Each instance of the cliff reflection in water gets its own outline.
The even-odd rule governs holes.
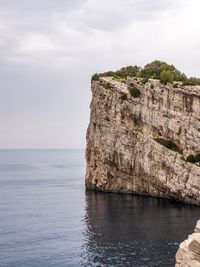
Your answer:
[[[193,229],[195,225],[196,220],[200,218],[200,208],[195,206],[179,203],[169,200],[160,199],[130,195],[103,193],[88,191],[86,193],[86,204],[85,227],[84,233],[85,241],[83,248],[82,261],[82,266],[122,266],[147,267],[164,266],[162,267],[174,266],[175,262],[174,258],[180,241],[184,240]]]

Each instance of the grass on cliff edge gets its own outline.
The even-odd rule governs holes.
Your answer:
[[[160,80],[161,83],[165,84],[169,83],[173,84],[177,82],[181,82],[183,86],[184,85],[200,85],[200,78],[192,77],[188,77],[183,73],[181,72],[173,65],[168,64],[165,62],[157,60],[152,61],[154,62],[149,63],[143,67],[144,68],[134,65],[136,66],[130,66],[124,67],[116,71],[110,71],[102,73],[97,74],[97,73],[92,76],[92,80],[94,81],[98,81],[100,77],[110,76],[115,78],[118,79],[127,79],[127,77],[134,77],[141,78],[142,83],[146,83],[150,78],[152,79],[156,79]]]

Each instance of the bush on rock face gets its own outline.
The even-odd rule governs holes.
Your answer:
[[[186,157],[186,162],[195,163],[195,159],[194,155],[190,155]]]
[[[128,89],[132,97],[137,98],[139,98],[141,96],[141,92],[140,91],[136,86],[132,85],[128,87]]]
[[[178,152],[180,153],[181,151],[178,147],[173,141],[164,139],[162,138],[156,138],[155,141],[169,149],[174,150],[172,151]]]
[[[199,153],[195,155],[191,155],[193,154],[187,156],[185,160],[186,162],[195,163],[200,163],[200,153]]]

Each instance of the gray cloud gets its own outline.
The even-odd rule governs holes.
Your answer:
[[[93,73],[118,68],[124,65],[137,64],[142,65],[156,58],[171,62],[190,75],[199,75],[199,60],[200,53],[198,48],[200,40],[198,12],[200,5],[196,0],[187,1],[183,0],[165,0],[161,1],[137,0],[104,0],[100,1],[94,0],[67,1],[63,0],[45,0],[41,1],[25,0],[0,0],[0,55],[1,63],[0,70],[1,92],[0,105],[0,147],[83,147],[86,127],[89,119],[89,102],[91,97],[90,88],[90,77]]]

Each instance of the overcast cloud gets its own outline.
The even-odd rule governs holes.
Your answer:
[[[109,70],[114,70],[127,65],[143,65],[155,59],[160,59],[173,64],[188,75],[200,76],[200,18],[199,14],[200,6],[200,0],[123,0],[39,0],[0,0],[0,58],[1,62],[0,69],[0,148],[18,148],[80,148],[85,146],[85,133],[89,118],[89,103],[91,98],[90,87],[90,78],[93,73]]]

